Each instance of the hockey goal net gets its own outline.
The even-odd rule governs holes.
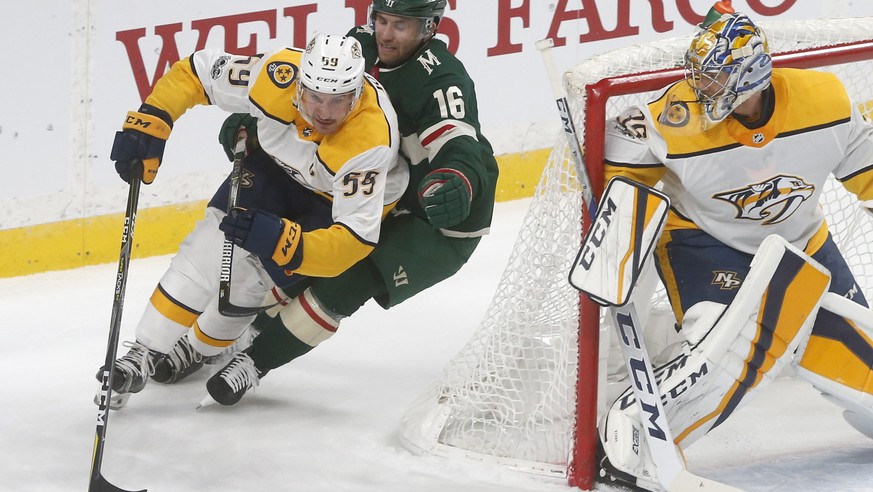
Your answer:
[[[603,343],[600,311],[568,284],[567,277],[582,236],[582,208],[579,182],[562,133],[553,150],[535,192],[509,260],[487,313],[470,341],[449,363],[438,380],[403,417],[401,433],[404,443],[415,450],[450,457],[463,457],[504,464],[524,471],[567,478],[571,484],[584,489],[593,488],[597,411],[603,408],[602,395],[598,406],[598,376],[609,344]],[[683,76],[682,61],[691,35],[611,51],[579,64],[564,74],[564,82],[596,197],[602,190],[602,163],[605,121],[630,104],[644,103],[658,89]],[[836,72],[865,115],[873,108],[873,18],[779,22],[759,22],[767,35],[774,64]],[[873,278],[870,244],[873,240],[873,221],[841,186],[830,181],[821,200],[833,234],[869,299]],[[662,293],[657,293],[649,303],[654,310],[669,311]]]

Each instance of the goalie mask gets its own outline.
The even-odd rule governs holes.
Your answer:
[[[301,59],[300,73],[297,88],[297,107],[304,119],[322,133],[331,133],[337,129],[356,105],[363,91],[365,63],[360,44],[354,38],[337,35],[319,34],[310,41]]]
[[[447,0],[373,0],[369,13],[370,27],[374,30],[375,14],[378,12],[405,17],[417,18],[421,20],[421,31],[420,36],[423,38],[434,33],[447,5]]]
[[[685,56],[686,79],[696,93],[698,100],[703,106],[703,113],[710,122],[715,123],[722,121],[735,109],[753,95],[767,88],[771,82],[772,63],[765,35],[746,15],[738,13],[725,14],[695,35]]]

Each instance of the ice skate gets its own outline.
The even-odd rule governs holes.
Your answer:
[[[109,403],[110,409],[117,409],[124,406],[132,393],[138,393],[143,389],[149,377],[154,373],[156,360],[163,355],[151,350],[138,342],[124,342],[122,346],[129,347],[129,351],[115,362],[112,380],[112,396]],[[95,378],[101,382],[105,367],[101,367]],[[94,398],[95,404],[100,405],[101,391]]]
[[[204,361],[204,357],[198,352],[193,347],[186,336],[182,336],[177,342],[168,354],[160,356],[154,363],[154,369],[151,379],[159,383],[172,384],[181,380],[203,367]]]
[[[261,371],[256,367],[254,362],[246,352],[237,352],[228,364],[208,380],[206,386],[210,396],[218,403],[224,405],[232,405],[238,402],[249,389],[258,385],[260,380],[268,371]]]

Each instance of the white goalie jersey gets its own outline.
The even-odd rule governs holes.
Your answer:
[[[775,69],[771,78],[775,102],[772,114],[763,126],[749,129],[733,117],[713,126],[705,126],[694,93],[688,84],[681,81],[667,88],[646,105],[632,107],[614,121],[608,122],[605,152],[606,178],[622,175],[651,186],[662,180],[664,192],[672,199],[672,211],[665,230],[700,228],[730,247],[753,255],[765,237],[776,233],[801,250],[814,251],[826,240],[827,228],[819,202],[825,181],[831,173],[862,201],[873,199],[873,128],[850,100],[842,84],[832,74],[791,69]]]

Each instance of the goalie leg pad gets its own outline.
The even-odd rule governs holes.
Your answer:
[[[662,400],[676,443],[684,449],[725,420],[769,383],[792,358],[795,348],[807,337],[822,298],[830,283],[829,272],[809,257],[780,238],[772,236],[764,241],[752,262],[749,274],[730,306],[712,302],[698,302],[685,313],[683,330],[687,338],[680,355],[655,371]],[[637,435],[627,421],[616,417],[615,412],[623,413],[637,424],[640,420],[633,391],[629,388],[614,403],[599,427],[606,453],[612,466],[624,472],[646,480],[647,463],[644,455],[629,453],[615,442],[622,440],[632,443]]]
[[[798,376],[809,382],[831,402],[845,409],[843,416],[851,426],[868,437],[873,438],[873,311],[830,292],[826,297],[807,343],[799,351],[794,363]]]
[[[659,491],[663,490],[658,480],[654,463],[637,413],[632,415],[614,407],[607,412],[601,423],[600,430],[601,442],[606,459],[602,456],[598,456],[601,480],[609,476],[612,480],[617,480],[650,491]],[[634,403],[633,408],[637,407]]]

